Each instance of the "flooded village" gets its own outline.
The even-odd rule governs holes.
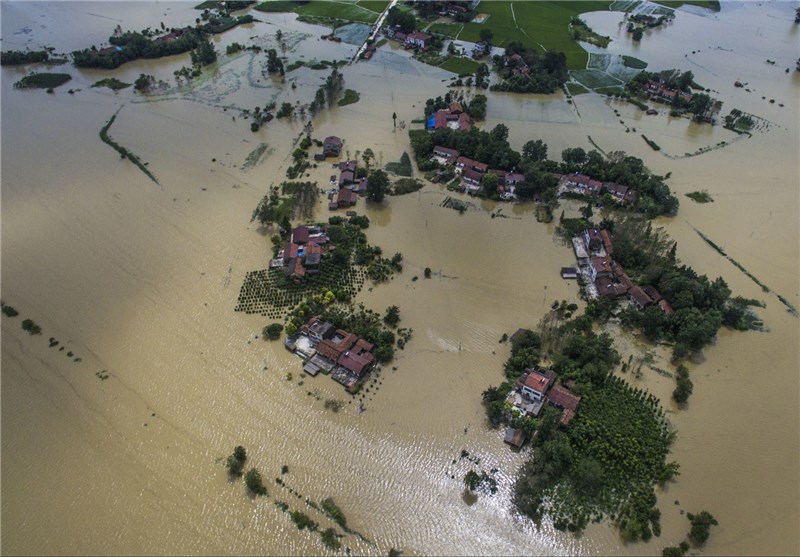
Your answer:
[[[689,554],[797,554],[800,422],[798,238],[800,116],[796,5],[790,2],[586,3],[572,16],[556,1],[533,19],[532,7],[520,2],[361,2],[234,4],[229,11],[188,3],[8,2],[2,8],[2,552],[12,554],[93,553],[312,554],[661,554],[666,547]],[[579,498],[616,483],[627,469],[638,493],[652,493],[643,525],[604,495],[541,508],[535,490],[552,479],[536,470],[537,456],[571,442],[571,470],[559,481]],[[545,57],[531,54],[526,33],[566,52],[537,87],[564,80],[553,92],[525,92]],[[592,442],[625,421],[641,425],[642,443],[659,447],[641,458],[627,437],[614,446],[621,460]],[[126,60],[111,68],[73,66],[75,51],[89,60],[128,56],[138,48],[187,50]],[[50,81],[34,74],[68,74],[68,81]],[[49,64],[29,54],[49,46]],[[13,65],[12,50],[32,58]],[[229,473],[235,455],[241,476]],[[146,41],[125,34],[141,29]]]

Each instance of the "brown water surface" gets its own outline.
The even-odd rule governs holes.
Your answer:
[[[547,141],[552,159],[569,145],[628,151],[661,175],[671,171],[670,185],[682,200],[678,217],[659,221],[678,242],[679,259],[711,277],[722,276],[736,294],[767,301],[760,313],[769,333],[723,331],[692,368],[695,390],[687,410],[678,410],[668,401],[674,382],[645,367],[639,383],[663,398],[679,437],[672,452],[683,474],[660,494],[663,534],[648,544],[623,545],[615,529],[593,525],[579,539],[518,517],[509,505],[513,479],[526,455],[510,452],[485,421],[479,393],[500,381],[508,347],[498,342],[503,333],[535,324],[555,300],[579,301],[576,284],[559,279],[558,269],[572,261],[572,252],[553,238],[553,226],[535,222],[532,207],[479,203],[463,214],[438,206],[449,193],[436,184],[370,209],[369,241],[404,256],[404,270],[387,285],[366,286],[357,299],[378,312],[395,303],[415,337],[364,395],[365,413],[330,378],[302,378],[299,359],[259,338],[265,318],[232,312],[246,272],[267,267],[270,237],[249,219],[270,184],[280,183],[302,123],[274,121],[254,134],[238,111],[274,100],[307,103],[327,73],[304,68],[288,74],[296,89],[261,74],[262,61],[248,54],[221,58],[217,69],[188,88],[147,97],[89,87],[108,74],[130,81],[147,72],[174,85],[173,70],[189,64],[189,55],[132,63],[110,73],[63,67],[74,79],[53,94],[12,89],[23,70],[2,68],[2,296],[21,316],[2,319],[2,553],[15,554],[73,553],[316,554],[325,551],[316,535],[298,531],[272,500],[283,500],[328,527],[331,522],[303,504],[332,495],[365,541],[352,534],[342,540],[355,553],[384,554],[393,546],[411,554],[654,554],[683,538],[690,525],[680,511],[710,510],[720,521],[704,551],[720,554],[798,553],[799,502],[798,318],[702,241],[693,228],[703,231],[772,290],[800,308],[798,281],[798,76],[782,72],[799,56],[789,5],[724,3],[722,12],[710,17],[681,12],[673,24],[632,47],[618,27],[620,13],[586,14],[590,26],[615,38],[610,50],[650,60],[652,68],[688,68],[730,108],[738,107],[769,121],[769,129],[737,141],[731,132],[661,115],[652,118],[596,95],[581,95],[569,106],[562,96],[491,95],[486,127],[506,123],[515,148],[535,137]],[[358,103],[324,112],[314,120],[314,137],[341,134],[351,155],[370,147],[384,164],[409,149],[406,130],[392,128],[392,111],[409,126],[429,96],[442,94],[448,73],[410,61],[408,54],[386,46],[372,61],[344,68],[347,86],[362,93]],[[185,3],[25,3],[2,3],[3,49],[50,44],[63,51],[103,42],[118,23],[127,28],[190,23],[198,13]],[[289,60],[346,59],[354,47],[316,39],[325,29],[295,22],[293,16],[257,14],[264,21],[214,38],[218,51],[234,41],[273,45],[277,27],[287,35]],[[250,499],[241,482],[229,482],[221,460],[241,443],[268,482],[269,498]],[[465,505],[461,478],[468,469],[497,470],[500,492]],[[110,136],[148,163],[158,185],[100,141],[97,131],[121,107]],[[654,351],[655,367],[669,369],[668,353],[619,332],[621,352]],[[726,140],[726,147],[689,158],[667,158],[642,142],[643,132],[676,157]],[[240,167],[260,142],[269,145],[263,162],[246,171]],[[707,188],[716,202],[698,206],[682,194]],[[18,327],[24,317],[42,326],[42,337],[31,337]],[[285,463],[291,471],[282,478],[301,498],[272,481]],[[323,164],[310,177],[326,184],[332,169]],[[327,398],[345,403],[338,414],[324,409]],[[752,94],[732,87],[736,79],[750,82]],[[476,465],[459,457],[463,448],[481,461]]]

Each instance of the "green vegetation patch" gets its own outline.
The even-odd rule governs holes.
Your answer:
[[[20,65],[34,63],[47,62],[49,58],[49,53],[47,49],[36,51],[7,51],[0,53],[0,65]]]
[[[454,73],[460,76],[466,76],[474,74],[480,64],[470,58],[452,56],[439,65],[440,68]]]
[[[655,142],[650,139],[643,134],[641,136],[646,143],[655,151],[660,151],[661,147]]]
[[[294,12],[298,5],[295,2],[286,0],[269,0],[256,5],[254,9],[262,12],[269,13]]]
[[[117,114],[114,114],[100,131],[99,135],[102,141],[112,147],[120,154],[121,158],[126,158],[136,165],[141,171],[157,184],[159,183],[155,176],[151,173],[145,164],[133,153],[129,151],[117,143],[108,135],[108,131],[115,120]]]
[[[433,23],[427,28],[427,32],[452,38],[456,38],[460,34],[464,27],[462,24],[450,23]]]
[[[71,74],[59,73],[41,73],[33,72],[13,84],[14,88],[22,89],[23,88],[38,88],[51,89],[62,85],[72,79]]]
[[[385,165],[385,170],[400,176],[410,177],[413,173],[413,167],[408,153],[404,152],[401,156],[400,160],[396,162],[391,162]]]
[[[567,82],[565,86],[569,94],[573,96],[591,92],[589,90],[579,83],[573,82]]]
[[[91,87],[107,87],[115,91],[121,90],[131,86],[132,84],[120,81],[116,78],[105,78],[94,83]]]
[[[572,18],[570,23],[572,31],[572,36],[574,40],[587,42],[596,46],[603,48],[607,47],[611,40],[610,37],[600,35],[592,30],[585,21],[576,16]]]
[[[344,106],[358,102],[360,99],[360,95],[357,91],[350,89],[346,89],[342,98],[337,101],[337,106]]]
[[[584,70],[575,70],[570,72],[571,77],[586,87],[595,90],[604,87],[622,87],[622,81],[611,76],[605,72],[597,69],[586,69]]]
[[[623,62],[626,67],[637,69],[645,69],[648,65],[648,63],[644,61],[637,58],[631,56],[623,55]]]
[[[678,8],[684,5],[691,5],[708,9],[717,12],[721,9],[719,0],[659,0],[658,3],[664,6],[672,8]]]
[[[460,39],[475,42],[479,41],[480,29],[490,28],[494,35],[493,43],[497,46],[504,46],[513,41],[518,41],[527,46],[539,48],[539,43],[547,50],[565,52],[567,59],[567,68],[572,69],[582,69],[586,67],[588,54],[573,38],[569,26],[571,19],[585,12],[608,10],[608,3],[599,1],[583,0],[570,2],[550,1],[524,2],[484,2],[479,5],[479,11],[491,15],[484,24],[466,23]]]
[[[707,190],[700,191],[696,191],[685,194],[688,197],[698,203],[708,203],[714,201],[710,194],[709,194]]]
[[[382,13],[390,3],[390,0],[358,0],[357,5],[362,8],[378,13]]]
[[[293,62],[287,66],[286,67],[285,71],[287,72],[286,73],[290,72],[304,66],[305,62],[301,60],[296,60],[298,61]]]
[[[421,181],[411,178],[403,178],[398,180],[393,184],[392,195],[398,196],[412,193],[421,189],[424,185]]]
[[[332,19],[340,19],[370,24],[374,23],[377,19],[379,14],[371,10],[362,7],[351,2],[327,1],[313,1],[306,4],[299,5],[295,5],[295,13],[305,16],[321,17]]]

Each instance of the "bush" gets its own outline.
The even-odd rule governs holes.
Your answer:
[[[14,317],[18,315],[18,312],[12,307],[8,305],[2,304],[2,313],[9,317]]]
[[[300,511],[293,511],[289,514],[291,519],[299,530],[308,529],[311,531],[316,531],[318,527],[317,523],[304,513]]]
[[[245,476],[245,483],[249,491],[256,495],[267,495],[267,491],[260,474],[254,467],[247,472]]]
[[[246,451],[243,446],[237,446],[231,455],[227,458],[226,462],[230,475],[237,477],[241,477],[243,468],[247,458]]]
[[[265,326],[262,332],[265,338],[271,340],[277,340],[284,328],[282,324],[278,323],[272,323],[272,324]]]
[[[41,328],[37,325],[30,319],[25,319],[21,325],[22,329],[26,331],[31,335],[36,335],[41,334]]]
[[[706,511],[701,511],[697,516],[687,512],[687,516],[691,522],[692,526],[688,537],[698,545],[703,545],[709,537],[710,533],[710,527],[713,525],[718,525],[718,521],[709,513]]]
[[[71,79],[71,75],[62,73],[41,73],[33,72],[15,83],[14,84],[14,88],[39,88],[50,89],[62,85]]]
[[[329,549],[333,550],[337,550],[341,547],[341,543],[338,539],[336,532],[333,528],[328,528],[320,533],[321,540],[325,546]]]

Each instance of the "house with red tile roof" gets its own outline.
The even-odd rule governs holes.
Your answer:
[[[580,396],[576,395],[564,387],[559,385],[552,388],[547,396],[547,401],[552,405],[558,408],[562,409],[562,416],[560,421],[560,425],[567,426],[574,417],[581,398]]]
[[[638,286],[633,286],[629,291],[629,295],[631,303],[640,310],[642,310],[653,303],[653,301],[642,288]]]
[[[538,401],[543,399],[547,393],[554,379],[554,373],[549,376],[535,371],[530,371],[522,382],[521,393],[525,396],[533,400]]]
[[[346,188],[343,188],[339,190],[337,197],[337,204],[338,208],[344,208],[354,206],[357,202],[358,197],[358,193],[350,189]]]

